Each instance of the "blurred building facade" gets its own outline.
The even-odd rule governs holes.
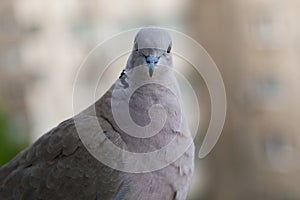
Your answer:
[[[299,104],[300,96],[299,87],[300,83],[299,52],[299,27],[297,23],[299,16],[299,2],[294,0],[285,1],[255,0],[240,1],[236,0],[193,0],[191,7],[191,13],[189,17],[190,27],[196,40],[202,44],[215,61],[221,72],[225,83],[228,101],[228,108],[227,119],[223,133],[213,152],[207,159],[210,179],[208,183],[206,197],[211,200],[259,200],[300,199],[299,183],[300,177],[300,163],[298,157],[300,150],[300,137],[298,132],[300,108]]]

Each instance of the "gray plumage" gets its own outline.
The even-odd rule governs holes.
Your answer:
[[[193,172],[194,148],[192,143],[182,156],[166,167],[152,172],[144,173],[127,173],[115,170],[101,163],[90,154],[82,143],[75,127],[74,117],[63,122],[44,135],[29,147],[20,153],[12,160],[0,169],[0,199],[69,199],[138,200],[185,199],[191,180]],[[90,110],[95,108],[97,118],[107,138],[111,140],[115,145],[132,152],[143,153],[159,149],[167,144],[176,136],[184,138],[192,138],[187,127],[181,134],[176,128],[181,119],[180,109],[176,98],[173,93],[164,87],[156,84],[145,85],[139,88],[131,98],[129,105],[132,119],[140,126],[148,125],[150,119],[146,111],[154,104],[160,104],[166,109],[167,119],[163,128],[157,135],[149,138],[136,138],[126,134],[118,127],[112,115],[111,104],[112,93],[114,89],[124,92],[130,88],[130,84],[134,84],[136,78],[143,78],[143,76],[150,76],[154,79],[164,79],[175,85],[177,84],[173,73],[158,70],[160,64],[172,67],[171,38],[165,30],[159,28],[151,27],[140,30],[135,39],[133,50],[128,60],[125,71],[110,89],[93,105],[75,117],[82,123],[89,123]],[[131,74],[130,70],[137,66],[144,64],[148,65],[149,69],[140,74]]]

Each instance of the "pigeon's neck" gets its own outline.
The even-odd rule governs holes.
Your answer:
[[[152,122],[148,112],[153,105],[160,105],[162,109],[164,109],[166,114],[165,125],[161,128],[154,128],[158,130],[156,135],[150,138],[142,139],[132,137],[124,131],[119,132],[122,139],[125,143],[129,151],[136,152],[149,152],[161,148],[170,142],[174,137],[179,129],[179,127],[182,115],[182,106],[181,97],[177,81],[173,73],[170,69],[157,69],[157,74],[154,73],[150,78],[147,72],[147,68],[141,68],[127,74],[127,87],[123,85],[122,80],[117,81],[114,88],[112,90],[113,95],[111,97],[110,102],[117,102],[116,104],[111,103],[111,106],[118,106],[116,110],[122,116],[126,115],[128,117],[122,117],[123,121],[129,120],[125,124],[129,126],[133,122],[138,126],[146,128]],[[163,116],[159,115],[153,115],[153,120],[160,119],[164,121]],[[144,145],[137,145],[142,143]],[[145,133],[143,130],[141,133]]]
[[[158,68],[150,78],[146,67],[142,67],[128,72],[128,71],[123,72],[120,77],[110,89],[96,104],[96,109],[102,118],[108,118],[113,128],[118,131],[122,139],[130,151],[135,152],[148,152],[165,146],[177,134],[182,116],[182,105],[179,87],[171,68]],[[148,139],[140,139],[131,136],[123,130],[118,122],[117,117],[122,116],[120,121],[125,121],[128,127],[132,121],[137,125],[145,128],[151,121],[149,114],[149,109],[154,105],[161,105],[163,109],[165,109],[167,117],[165,122],[165,126],[161,129],[160,133]],[[161,119],[163,116],[154,116],[155,119]],[[116,112],[103,112],[106,110],[114,111]],[[138,145],[139,143],[143,143],[143,145]]]
[[[135,83],[139,84],[143,83],[144,84],[148,83],[155,82],[163,84],[166,83],[170,84],[176,81],[172,67],[168,67],[160,65],[156,66],[155,68],[152,76],[150,76],[149,71],[149,69],[147,65],[142,65],[133,68],[127,69],[125,71],[127,78],[128,83],[137,84]]]

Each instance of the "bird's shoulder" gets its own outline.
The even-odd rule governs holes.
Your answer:
[[[61,123],[40,138],[33,144],[18,155],[10,162],[0,170],[0,194],[6,198],[29,199],[64,199],[68,198],[73,199],[81,197],[87,199],[98,197],[96,196],[109,197],[118,191],[114,191],[121,183],[118,172],[102,164],[91,155],[83,145],[77,132],[74,117]]]
[[[72,127],[73,125],[73,119],[68,119],[57,126],[42,136],[36,141],[31,145],[22,151],[14,158],[0,169],[0,180],[3,180],[4,176],[15,170],[19,169],[20,171],[21,166],[27,166],[32,165],[37,162],[41,160],[45,161],[49,161],[53,160],[58,157],[62,150],[67,138],[76,141],[75,144],[70,142],[68,143],[72,145],[65,146],[64,152],[66,153],[68,149],[72,146],[76,146],[77,142],[76,136],[73,133]],[[63,137],[63,135],[66,136],[67,137]]]

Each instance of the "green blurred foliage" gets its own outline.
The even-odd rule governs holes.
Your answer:
[[[12,137],[18,135],[17,132],[22,130],[17,130],[16,126],[14,126],[13,120],[10,119],[8,112],[7,112],[2,108],[4,107],[0,105],[0,167],[9,161],[17,154],[28,145],[28,141],[21,141],[17,140]]]

